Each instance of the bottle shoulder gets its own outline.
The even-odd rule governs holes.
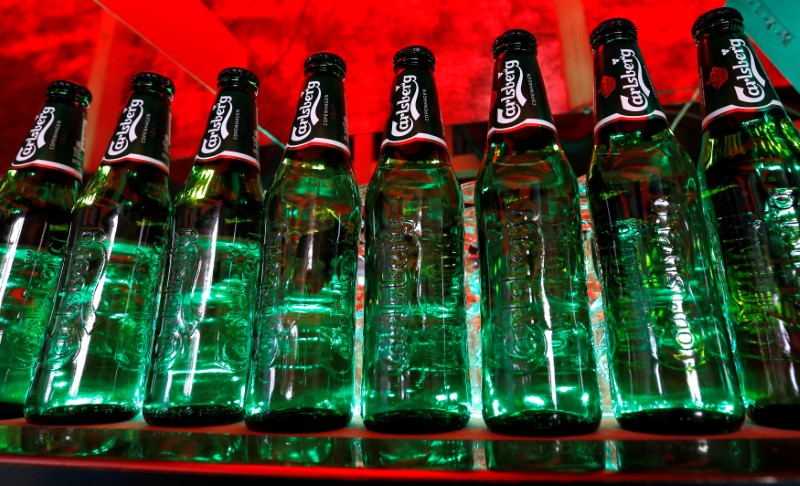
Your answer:
[[[706,167],[720,163],[743,163],[754,160],[789,160],[800,164],[800,135],[797,128],[780,109],[780,113],[772,112],[765,112],[755,116],[748,114],[744,117],[727,116],[711,122],[703,133],[701,159]]]
[[[129,208],[135,206],[145,210],[168,210],[171,205],[171,200],[168,184],[168,174],[160,168],[148,164],[132,162],[124,162],[112,164],[102,164],[92,176],[79,194],[77,206],[125,206]]]
[[[6,210],[5,208],[15,207],[19,209],[28,208],[41,208],[70,209],[74,203],[80,186],[80,181],[74,176],[57,170],[41,169],[27,169],[17,170],[11,169],[0,183],[0,211]]]

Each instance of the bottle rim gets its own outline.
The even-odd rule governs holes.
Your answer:
[[[152,72],[139,72],[132,77],[131,82],[132,87],[142,86],[154,88],[154,89],[166,92],[173,96],[175,89],[173,81],[169,78],[158,73]]]
[[[534,35],[528,31],[523,29],[509,29],[494,40],[492,47],[492,52],[495,57],[504,52],[512,50],[531,52],[536,56],[538,47],[536,39]]]
[[[693,38],[697,40],[712,33],[720,33],[743,28],[744,17],[739,10],[731,7],[720,7],[708,11],[700,15],[694,22],[691,30]]]
[[[633,22],[626,18],[618,17],[620,18],[612,18],[604,21],[594,28],[590,35],[590,42],[592,49],[596,49],[600,45],[605,43],[615,38],[626,38],[637,43],[637,28]]]
[[[47,88],[47,93],[59,93],[71,96],[83,100],[88,104],[92,101],[92,95],[90,90],[84,86],[67,80],[57,80],[50,82]]]
[[[313,72],[317,72],[321,70],[331,70],[342,77],[346,72],[346,65],[344,61],[339,55],[325,51],[319,51],[308,56],[304,63],[304,74],[307,75]]]
[[[224,82],[230,80],[241,79],[253,85],[257,90],[260,83],[258,76],[252,72],[244,68],[238,67],[229,67],[221,70],[218,75],[217,79],[219,88]]]
[[[393,57],[393,64],[395,69],[402,67],[418,66],[420,67],[434,69],[435,65],[435,57],[431,50],[426,47],[419,45],[410,45],[399,50]]]

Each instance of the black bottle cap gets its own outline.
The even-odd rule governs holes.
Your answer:
[[[140,72],[133,76],[131,83],[133,88],[140,87],[147,87],[166,92],[171,95],[174,94],[175,90],[174,84],[171,79],[157,73],[151,72]]]
[[[699,40],[703,35],[712,31],[723,32],[731,30],[735,27],[743,27],[743,16],[737,9],[729,7],[722,7],[708,11],[697,18],[692,27],[692,34],[695,40]]]
[[[60,93],[79,100],[85,100],[86,105],[92,101],[92,95],[88,88],[70,81],[64,80],[57,80],[49,83],[47,90],[48,93]]]
[[[520,29],[513,29],[507,31],[495,39],[492,48],[493,55],[496,57],[501,53],[512,49],[520,51],[532,52],[535,56],[537,52],[537,44],[535,36],[526,30]]]
[[[229,67],[220,71],[217,78],[219,88],[240,86],[242,84],[249,84],[252,89],[257,92],[260,84],[259,78],[252,72],[246,69],[238,67]]]
[[[343,76],[346,72],[346,65],[343,59],[338,55],[328,52],[317,52],[311,55],[304,61],[304,74],[307,75],[313,72],[324,72],[329,71],[339,76]]]
[[[401,48],[395,55],[393,59],[394,68],[415,66],[433,69],[435,65],[435,58],[432,52],[427,47],[416,45]]]
[[[613,18],[602,22],[591,32],[590,41],[592,49],[596,49],[599,45],[604,43],[613,38],[625,37],[634,42],[637,42],[637,30],[633,22],[625,18]]]

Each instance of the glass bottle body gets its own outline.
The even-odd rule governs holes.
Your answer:
[[[26,402],[25,418],[35,423],[96,423],[120,421],[135,417],[140,411],[158,301],[170,206],[166,171],[148,164],[133,162],[102,164],[76,203],[70,227],[65,258],[58,280],[54,309],[50,317],[47,341]]]
[[[720,292],[715,285],[709,235],[694,166],[663,120],[651,119],[645,122],[615,122],[602,128],[597,136],[588,181],[588,195],[593,221],[598,263],[603,283],[605,315],[609,333],[609,360],[615,416],[623,428],[660,433],[721,433],[736,430],[743,423],[743,412],[733,365]]]
[[[375,175],[368,186],[365,208],[366,239],[364,353],[362,399],[362,417],[367,428],[378,431],[399,433],[436,432],[458,429],[466,425],[470,415],[470,402],[464,284],[462,200],[460,190],[445,149],[434,144],[417,141],[385,149]]]
[[[580,206],[577,181],[552,132],[538,128],[527,128],[508,135],[494,135],[489,141],[489,158],[481,170],[476,186],[476,205],[480,241],[482,296],[483,419],[491,431],[516,435],[566,435],[592,432],[599,426],[601,415],[600,395],[593,346],[581,229]]]
[[[52,308],[55,289],[64,254],[71,213],[80,182],[75,176],[56,170],[38,167],[10,169],[0,187],[0,368],[5,371],[0,386],[0,418],[23,417],[25,399],[44,343],[49,315]]]
[[[194,426],[236,422],[244,418],[244,397],[251,349],[258,269],[261,254],[260,239],[263,195],[259,171],[253,163],[225,158],[208,163],[196,163],[176,199],[170,221],[170,239],[163,286],[163,302],[159,310],[153,364],[149,379],[143,413],[145,420],[152,425]]]
[[[800,193],[800,146],[795,128],[779,108],[753,117],[753,113],[729,114],[711,122],[704,133],[699,174],[707,189],[704,199],[711,208],[720,242],[728,291],[728,311],[733,323],[735,351],[745,407],[750,418],[758,424],[788,428],[800,428],[800,391],[795,378],[800,371],[798,300],[800,296],[800,211],[797,198]]]
[[[255,353],[249,382],[246,423],[251,429],[270,431],[316,431],[340,428],[349,424],[353,415],[355,372],[355,299],[358,246],[361,221],[361,203],[349,157],[340,150],[317,146],[288,152],[265,199],[266,233],[261,281],[262,303],[259,310],[257,349]]]

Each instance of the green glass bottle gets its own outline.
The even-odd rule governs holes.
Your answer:
[[[86,88],[72,82],[59,80],[49,84],[44,105],[0,185],[0,368],[2,375],[0,382],[0,419],[23,417],[24,403],[44,341],[48,316],[52,306],[57,278],[63,259],[72,208],[82,179],[84,150],[84,127],[91,94]]]
[[[358,249],[361,220],[361,202],[351,162],[346,120],[344,83],[345,63],[338,55],[320,51],[308,57],[304,63],[305,79],[285,154],[265,198],[265,216],[266,233],[260,285],[262,295],[257,323],[257,343],[248,381],[245,423],[249,429],[267,432],[312,432],[347,427],[353,416],[355,376],[355,315]]]
[[[536,39],[528,30],[508,30],[493,41],[494,79],[487,146],[475,189],[481,277],[482,415],[487,427],[494,432],[515,435],[568,435],[594,432],[599,426],[602,415],[600,392],[593,348],[577,179],[561,148],[548,104],[536,56]]]
[[[252,340],[258,271],[261,254],[261,234],[263,194],[259,161],[256,99],[260,80],[252,73],[240,67],[222,69],[218,76],[218,93],[210,113],[207,127],[189,176],[174,201],[163,289],[164,296],[159,312],[153,362],[146,393],[143,415],[148,424],[170,426],[198,426],[237,422],[244,418],[244,403]]]
[[[368,185],[365,204],[365,308],[362,395],[362,418],[366,429],[389,433],[431,433],[455,430],[465,427],[470,417],[470,392],[464,278],[462,195],[449,159],[433,73],[435,60],[430,50],[421,46],[407,46],[394,55],[394,73],[390,109],[377,169]]]
[[[714,225],[719,236],[724,271],[727,282],[729,318],[732,322],[734,346],[746,412],[755,423],[781,428],[800,429],[800,323],[800,137],[771,84],[744,30],[742,14],[729,6],[707,11],[697,19],[692,30],[698,49],[703,116],[703,138],[698,172],[706,190],[703,195],[705,203],[712,209]]]
[[[131,419],[140,413],[143,397],[143,388],[150,356],[168,229],[168,217],[171,204],[168,185],[171,102],[174,90],[172,81],[156,73],[144,72],[133,76],[131,94],[100,166],[79,196],[73,210],[64,261],[58,280],[53,311],[49,319],[47,340],[25,404],[25,417],[30,423],[51,424],[80,424],[113,422]]]
[[[609,19],[593,30],[590,40],[594,54],[595,92],[595,112],[594,147],[588,175],[587,190],[594,231],[596,251],[603,289],[603,302],[609,337],[609,360],[614,414],[621,428],[652,433],[681,434],[707,434],[731,432],[741,427],[744,417],[727,331],[721,294],[716,287],[709,231],[694,163],[675,137],[662,110],[639,50],[635,26],[628,19]]]

